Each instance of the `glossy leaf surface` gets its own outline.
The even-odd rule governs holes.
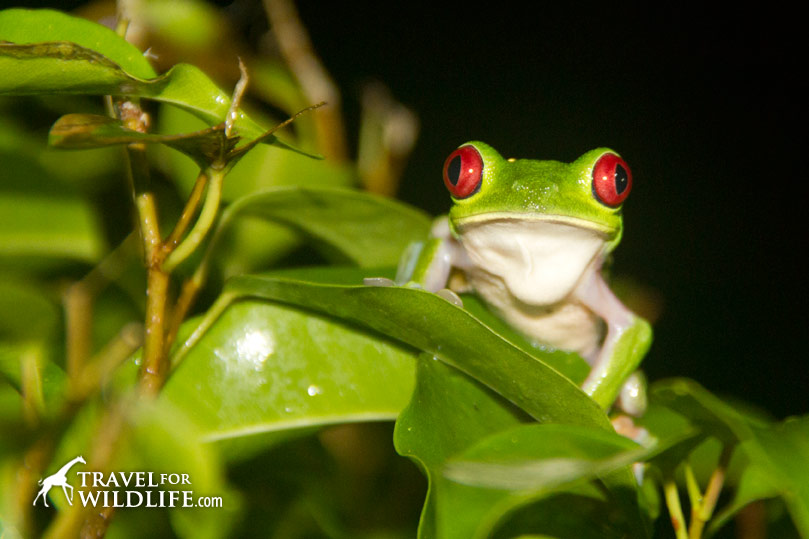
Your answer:
[[[178,106],[192,113],[212,126],[223,122],[231,103],[230,97],[197,68],[187,64],[178,64],[164,74],[156,77],[143,56],[135,53],[137,49],[113,32],[95,23],[50,10],[7,10],[0,13],[0,40],[10,43],[0,43],[0,70],[5,74],[0,80],[0,95],[34,95],[75,94],[128,96],[148,98]],[[265,130],[241,112],[235,123],[239,135],[249,139],[260,137]]]

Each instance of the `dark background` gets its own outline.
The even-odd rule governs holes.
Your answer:
[[[809,412],[807,353],[806,266],[802,258],[807,254],[805,136],[807,98],[805,29],[800,26],[801,15],[765,5],[744,13],[672,6],[668,11],[615,11],[606,6],[541,4],[526,11],[524,2],[487,7],[299,1],[299,11],[324,62],[342,88],[355,130],[359,86],[371,78],[385,82],[397,98],[418,113],[422,131],[401,187],[401,197],[437,215],[450,207],[440,174],[444,158],[463,141],[483,139],[507,156],[570,161],[593,147],[608,146],[620,152],[633,169],[635,185],[624,209],[625,237],[615,254],[614,273],[650,287],[662,297],[662,314],[655,324],[655,343],[643,366],[651,380],[672,376],[691,376],[711,390],[757,404],[779,417]]]

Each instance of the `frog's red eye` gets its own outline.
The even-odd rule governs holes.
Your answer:
[[[632,187],[632,174],[626,162],[617,155],[612,153],[606,153],[600,157],[594,165],[592,183],[594,195],[602,203],[611,207],[618,207],[628,196]]]
[[[481,155],[475,147],[470,145],[466,145],[457,149],[449,155],[444,164],[443,173],[444,182],[453,197],[460,199],[465,198],[477,192],[480,188],[483,171],[483,161]]]

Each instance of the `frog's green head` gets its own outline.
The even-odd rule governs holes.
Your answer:
[[[631,191],[632,177],[628,165],[612,150],[601,148],[590,151],[571,163],[522,159],[505,159],[495,150],[483,142],[473,141],[460,146],[447,159],[444,166],[444,181],[452,197],[454,203],[449,215],[452,230],[457,236],[466,225],[504,219],[548,222],[571,225],[592,230],[603,236],[606,243],[613,247],[619,242],[622,231],[621,205]]]

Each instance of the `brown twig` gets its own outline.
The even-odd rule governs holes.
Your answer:
[[[178,244],[187,230],[193,218],[196,214],[204,192],[208,182],[208,177],[203,169],[198,176],[178,221],[170,234],[162,244],[162,249],[164,258]]]
[[[65,316],[66,348],[66,369],[70,388],[74,386],[84,365],[85,360],[89,357],[92,346],[93,295],[85,284],[83,279],[70,285],[65,291],[62,298]]]
[[[180,293],[170,316],[165,340],[166,354],[168,355],[173,344],[176,339],[180,327],[194,303],[198,293],[201,288],[205,278],[205,273],[197,271],[183,283]]]
[[[126,258],[132,248],[134,236],[130,235],[106,256],[83,278],[71,284],[65,291],[62,299],[65,316],[66,330],[66,363],[69,385],[71,392],[80,385],[87,385],[82,379],[83,370],[92,350],[93,307],[95,298],[110,282],[118,277],[125,266]]]
[[[282,56],[299,83],[308,102],[327,101],[331,106],[324,110],[314,118],[319,142],[319,150],[327,157],[340,162],[348,160],[348,154],[344,124],[341,112],[341,97],[337,87],[315,53],[310,39],[292,2],[288,0],[264,0],[265,10],[279,46]]]

